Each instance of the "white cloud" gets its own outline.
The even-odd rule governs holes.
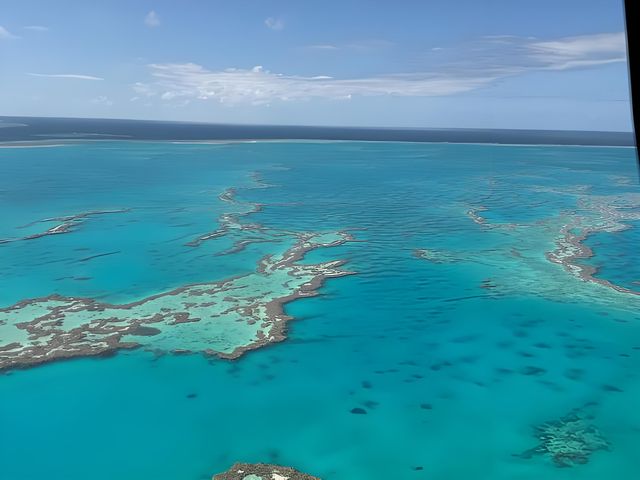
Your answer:
[[[152,10],[145,17],[144,22],[147,26],[152,28],[160,26],[161,22],[159,17],[156,12]]]
[[[269,29],[278,31],[284,29],[285,25],[284,20],[280,18],[273,17],[269,17],[265,20],[265,24]]]
[[[28,75],[37,77],[56,78],[71,79],[88,80],[99,81],[104,80],[103,78],[89,75],[77,74],[48,74],[32,73],[28,73]]]
[[[140,82],[136,82],[132,87],[134,91],[136,94],[135,98],[137,99],[142,96],[152,96],[153,92],[151,88],[147,84]]]
[[[154,81],[147,84],[139,83],[133,86],[136,93],[148,96],[156,96],[163,100],[184,99],[216,100],[226,104],[248,103],[255,105],[263,105],[278,100],[282,101],[303,100],[314,98],[348,99],[353,95],[437,96],[463,92],[477,88],[491,80],[487,78],[449,78],[434,74],[403,74],[355,79],[337,79],[324,75],[310,77],[272,73],[259,66],[249,69],[228,69],[221,71],[210,71],[197,64],[155,64],[150,66]]]
[[[338,46],[330,44],[318,44],[314,45],[310,45],[306,48],[313,50],[336,51],[335,50],[341,49]]]
[[[29,25],[29,26],[22,27],[27,30],[39,32],[44,32],[49,31],[49,28],[45,26],[37,25]]]
[[[7,29],[2,26],[0,26],[0,40],[6,39],[7,40],[16,39],[21,38],[17,36],[8,31]]]
[[[303,47],[310,50],[329,51],[335,51],[337,50],[364,53],[379,53],[380,51],[387,50],[395,46],[395,43],[384,39],[368,39],[355,42],[339,44],[333,44],[329,43],[323,44],[314,44]]]
[[[561,38],[553,40],[541,40],[534,37],[520,37],[509,35],[487,36],[467,44],[462,48],[447,48],[447,52],[456,57],[456,61],[444,66],[451,71],[483,70],[506,76],[537,70],[563,70],[596,66],[626,61],[626,44],[624,32],[614,32]]]
[[[626,61],[626,36],[624,32],[619,32],[570,37],[554,41],[531,42],[528,46],[531,52],[531,57],[545,64],[547,68],[557,70],[598,65],[617,62]]]
[[[92,104],[105,106],[112,106],[114,102],[107,97],[103,95],[102,95],[92,99],[91,102]]]
[[[446,48],[449,62],[422,72],[390,74],[357,78],[336,78],[326,75],[308,76],[274,73],[257,66],[251,69],[229,68],[215,72],[195,63],[149,64],[152,81],[136,83],[133,88],[138,96],[153,97],[164,101],[213,100],[225,104],[239,104],[266,105],[276,101],[295,101],[315,98],[334,99],[349,99],[355,96],[408,96],[412,97],[443,96],[468,92],[488,85],[500,79],[533,71],[574,69],[624,61],[626,57],[626,46],[623,33],[612,33],[560,39],[549,41],[509,36],[485,37],[462,49]],[[449,52],[458,57],[456,61],[452,61]]]

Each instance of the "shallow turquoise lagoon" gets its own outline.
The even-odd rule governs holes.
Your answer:
[[[125,350],[106,358],[76,358],[0,373],[0,478],[8,480],[54,479],[201,480],[226,469],[235,461],[278,463],[330,480],[423,479],[570,479],[637,478],[640,474],[640,295],[640,275],[634,245],[640,245],[640,199],[634,149],[623,148],[339,142],[272,142],[221,144],[176,144],[168,142],[88,142],[45,148],[0,148],[0,278],[0,310],[24,300],[56,294],[118,304],[136,301],[190,284],[214,282],[256,272],[262,258],[279,255],[302,233],[349,232],[355,240],[307,252],[300,264],[347,260],[343,268],[356,274],[327,280],[316,296],[287,303],[287,339],[249,352],[235,360],[149,348]],[[609,447],[587,452],[581,461],[560,468],[550,453],[520,455],[541,444],[534,427],[565,420],[574,411]],[[187,244],[222,227],[225,213],[239,213],[240,225],[260,224],[262,238],[234,251],[240,240],[256,240],[256,230],[235,228],[193,247]],[[584,232],[593,257],[572,257],[559,247]],[[27,238],[60,224],[62,218],[90,212],[66,233]],[[7,329],[0,311],[0,347],[7,342]],[[237,202],[218,196],[235,186]],[[590,278],[580,266],[598,267]]]

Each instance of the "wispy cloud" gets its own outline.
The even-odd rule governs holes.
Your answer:
[[[508,36],[485,37],[461,48],[447,48],[447,62],[419,73],[398,73],[358,78],[336,78],[326,75],[308,76],[274,73],[257,66],[251,69],[231,68],[215,72],[195,63],[149,64],[152,81],[136,83],[133,88],[138,96],[153,97],[166,101],[213,100],[226,104],[244,104],[263,105],[278,101],[308,100],[313,98],[348,99],[354,96],[446,96],[475,90],[507,77],[542,70],[564,70],[591,67],[626,60],[626,47],[624,33],[610,33],[542,41],[537,39]]]
[[[0,27],[0,40],[6,39],[7,40],[17,39],[21,37],[15,35],[8,31],[5,27],[1,26]]]
[[[114,105],[112,100],[111,100],[107,97],[103,95],[96,97],[91,100],[91,103],[95,105],[110,106]]]
[[[336,45],[330,44],[313,44],[315,45],[310,45],[306,47],[307,49],[325,51],[333,51],[338,50],[341,48]]]
[[[528,47],[531,51],[531,57],[543,64],[549,69],[560,70],[618,62],[626,60],[626,37],[624,32],[572,37],[554,41],[538,41],[530,43]]]
[[[356,79],[337,79],[323,75],[310,77],[272,73],[259,66],[249,69],[228,69],[221,71],[210,71],[197,64],[154,64],[150,66],[154,81],[150,83],[139,83],[134,86],[136,93],[148,96],[157,96],[163,100],[184,99],[190,98],[204,100],[212,99],[227,104],[249,103],[255,105],[267,104],[276,100],[287,101],[315,98],[329,98],[340,99],[349,98],[353,95],[365,95],[438,96],[462,92],[475,89],[491,80],[486,78],[449,78],[434,74],[402,74]]]
[[[284,29],[285,25],[285,23],[283,19],[275,17],[268,17],[264,22],[265,24],[269,29],[278,31]]]
[[[23,28],[27,30],[39,32],[46,32],[50,30],[48,27],[39,25],[30,25],[28,26],[24,26]]]
[[[589,67],[626,61],[626,41],[624,32],[614,32],[561,38],[552,40],[541,40],[534,37],[522,37],[507,35],[486,36],[457,48],[450,47],[446,48],[447,56],[443,57],[449,62],[441,68],[454,73],[464,73],[473,70],[480,70],[502,76],[506,76],[541,70],[564,70]]]
[[[335,51],[339,50],[343,51],[366,52],[379,52],[382,50],[386,50],[395,46],[395,43],[387,40],[379,39],[368,39],[355,42],[336,44],[331,43],[319,44],[314,44],[303,47],[310,50],[325,51]]]
[[[145,25],[151,28],[158,27],[162,24],[159,17],[157,13],[153,10],[152,9],[145,17],[144,21]]]
[[[28,75],[36,77],[54,78],[71,79],[87,80],[98,81],[104,80],[103,78],[89,75],[77,74],[50,74],[32,73],[28,73]]]

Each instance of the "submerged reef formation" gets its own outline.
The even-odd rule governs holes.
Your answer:
[[[585,213],[572,216],[568,222],[562,226],[560,233],[556,240],[556,248],[552,251],[547,253],[547,260],[562,265],[567,272],[583,280],[597,283],[624,293],[640,295],[640,290],[634,290],[617,285],[607,280],[596,277],[597,269],[592,266],[579,263],[580,260],[592,257],[594,253],[590,248],[582,243],[590,234],[601,232],[616,233],[630,228],[624,221],[640,220],[640,195],[620,195],[612,197],[584,197],[579,200],[579,206]]]
[[[563,195],[575,195],[577,200],[576,210],[562,212],[559,217],[539,219],[533,222],[523,223],[493,223],[482,217],[477,212],[490,210],[484,205],[466,210],[466,215],[483,228],[489,231],[496,231],[512,236],[514,244],[530,242],[525,247],[530,249],[537,237],[539,245],[552,241],[556,247],[543,253],[547,261],[564,266],[565,270],[573,276],[586,282],[592,282],[622,293],[640,295],[640,291],[622,286],[605,279],[597,277],[597,267],[579,262],[594,256],[594,252],[583,243],[591,234],[603,232],[616,233],[631,228],[627,222],[640,220],[640,195],[633,193],[605,196],[587,195],[585,189],[576,187],[573,191],[562,192]],[[454,257],[451,253],[420,249],[415,251],[415,256],[437,263],[459,260],[467,261],[472,255]],[[511,248],[509,256],[522,258],[521,249]]]
[[[418,258],[426,260],[433,263],[453,263],[458,262],[462,260],[461,256],[454,253],[441,250],[431,249],[414,249],[414,256]]]
[[[215,230],[201,235],[185,244],[190,247],[199,247],[205,242],[229,236],[236,239],[230,248],[215,254],[218,256],[234,254],[243,251],[251,244],[278,242],[284,237],[296,236],[294,232],[268,228],[258,223],[242,223],[242,219],[247,216],[262,211],[265,205],[260,203],[240,201],[237,196],[238,188],[234,187],[229,187],[218,196],[219,200],[228,204],[233,211],[221,215],[218,219],[219,227]],[[258,172],[254,172],[250,175],[253,185],[243,188],[247,190],[270,188],[274,186],[264,181]]]
[[[476,207],[468,209],[466,213],[469,218],[475,223],[479,225],[487,226],[488,225],[487,221],[484,217],[479,214],[479,212],[486,211],[487,207],[481,205]]]
[[[124,305],[113,305],[86,298],[65,297],[57,295],[27,300],[0,310],[0,370],[15,367],[25,367],[65,358],[108,354],[117,350],[142,346],[154,350],[178,353],[198,352],[230,359],[238,358],[243,352],[285,339],[285,324],[291,318],[284,314],[283,305],[297,298],[315,295],[325,279],[353,273],[340,269],[344,261],[334,261],[311,265],[295,263],[310,250],[342,244],[351,238],[347,233],[339,232],[332,234],[300,234],[297,242],[281,254],[265,256],[261,261],[257,272],[218,282],[190,285]]]
[[[118,350],[141,347],[159,353],[199,353],[230,359],[237,358],[247,351],[285,339],[287,321],[292,319],[284,313],[283,305],[298,298],[315,295],[325,279],[353,274],[341,268],[345,262],[341,260],[312,264],[297,263],[311,250],[340,245],[353,239],[348,232],[302,233],[271,231],[261,226],[255,226],[264,234],[255,240],[264,241],[278,237],[280,247],[261,258],[254,272],[219,281],[187,285],[126,304],[110,304],[93,299],[57,295],[25,300],[0,310],[0,370],[28,367],[60,359],[111,354]],[[222,230],[244,229],[239,218],[257,209],[234,201],[234,190],[223,193],[224,200],[235,204],[240,213],[225,214],[221,220]]]
[[[219,219],[220,227],[214,231],[206,233],[191,241],[185,244],[188,246],[196,247],[207,241],[227,235],[234,229],[241,230],[263,230],[262,226],[258,224],[241,224],[239,219],[244,216],[261,211],[263,207],[261,204],[253,203],[247,203],[239,202],[236,198],[237,190],[232,187],[227,189],[217,197],[222,201],[237,206],[249,205],[249,208],[236,212],[223,214]]]
[[[533,185],[518,189],[513,187],[517,180],[509,178],[499,182],[493,181],[489,187],[498,189],[483,198],[475,198],[455,205],[455,214],[466,217],[467,227],[476,230],[472,234],[477,236],[471,247],[460,248],[457,242],[447,242],[446,237],[435,236],[429,244],[416,245],[411,255],[435,269],[457,268],[466,269],[469,274],[464,276],[479,290],[473,294],[446,300],[450,302],[482,297],[487,300],[517,295],[539,296],[563,303],[596,303],[603,309],[614,308],[636,313],[640,307],[640,283],[634,278],[625,278],[625,271],[600,270],[595,261],[586,261],[595,256],[595,260],[606,261],[609,250],[604,240],[594,244],[595,252],[590,249],[585,240],[596,234],[618,235],[628,229],[639,228],[640,212],[640,193],[630,192],[607,195],[593,195],[585,185],[555,189]],[[548,208],[545,203],[548,195],[557,195],[564,208],[558,212]],[[540,199],[534,204],[530,198],[541,192]],[[519,196],[527,197],[520,204],[513,200]],[[638,233],[631,231],[626,233],[632,240]],[[610,261],[620,262],[619,254]],[[620,239],[610,238],[611,243],[620,242]],[[529,208],[527,201],[539,207]],[[478,218],[479,212],[483,212],[483,218]]]
[[[557,467],[568,467],[587,463],[591,454],[600,450],[609,450],[610,446],[597,428],[588,421],[589,416],[579,410],[575,410],[558,420],[544,423],[534,428],[534,433],[540,443],[535,447],[518,455],[522,458],[529,459],[536,455],[547,455]]]
[[[115,209],[111,210],[97,210],[79,213],[72,215],[56,217],[42,219],[17,228],[26,229],[43,224],[48,224],[53,225],[48,228],[26,235],[20,237],[0,239],[0,244],[26,240],[31,240],[51,235],[70,233],[88,219],[93,216],[109,214],[122,213],[129,211],[129,209]]]
[[[255,464],[241,463],[235,463],[228,471],[214,475],[211,480],[320,480],[319,478],[298,471],[289,467],[259,463]]]

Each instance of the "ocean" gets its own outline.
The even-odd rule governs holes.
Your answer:
[[[228,469],[235,462],[280,464],[329,480],[448,479],[572,479],[635,478],[640,471],[640,274],[636,251],[640,241],[640,188],[632,134],[577,135],[554,132],[324,130],[246,127],[215,128],[201,125],[41,119],[3,118],[5,125],[33,124],[0,128],[0,146],[0,478],[4,480],[58,479],[71,480],[201,480]]]

